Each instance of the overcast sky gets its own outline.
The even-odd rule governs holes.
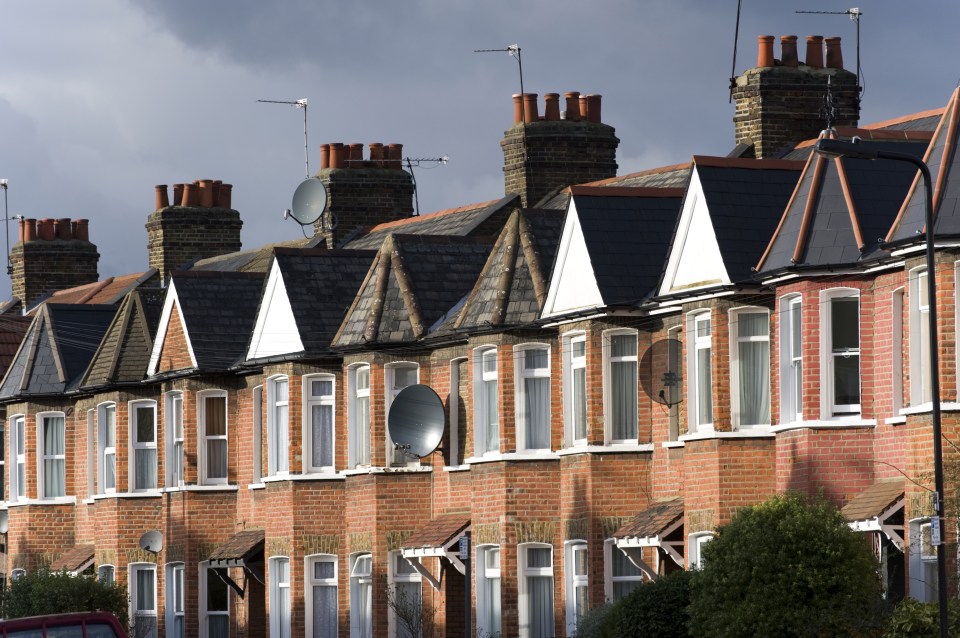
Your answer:
[[[727,102],[737,0],[357,0],[347,1],[181,0],[9,1],[0,2],[0,177],[8,178],[10,216],[90,218],[90,239],[100,248],[100,277],[145,270],[147,261],[145,221],[154,204],[153,186],[210,177],[234,184],[233,205],[242,215],[244,248],[302,236],[298,225],[281,217],[304,173],[302,112],[290,106],[259,104],[256,99],[308,100],[310,172],[319,169],[319,145],[329,141],[403,143],[405,156],[450,157],[449,165],[416,170],[421,213],[502,197],[500,137],[512,123],[511,94],[519,91],[516,62],[506,54],[475,54],[473,49],[521,45],[525,90],[538,93],[575,91],[603,94],[603,118],[621,138],[618,157],[621,174],[687,160],[693,154],[725,155],[733,146],[732,106]],[[960,76],[959,4],[954,0],[861,0],[861,55],[866,87],[861,123],[943,106]],[[847,69],[855,65],[855,25],[846,15],[795,15],[794,10],[846,11],[852,4],[829,0],[743,0],[736,73],[755,65],[758,34],[840,35]],[[10,296],[9,279],[0,277],[0,298]],[[11,244],[17,240],[16,225],[10,223]]]

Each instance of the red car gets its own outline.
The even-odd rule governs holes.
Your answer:
[[[7,638],[127,638],[127,634],[114,615],[106,612],[77,612],[71,613],[29,617],[0,621],[0,637]]]

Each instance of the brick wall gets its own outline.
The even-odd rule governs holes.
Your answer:
[[[166,278],[170,271],[183,267],[194,261],[241,250],[241,232],[242,222],[238,211],[228,208],[218,207],[178,206],[174,205],[159,209],[149,215],[146,226],[148,238],[148,265],[158,270],[162,278]]]
[[[323,215],[314,225],[314,234],[322,237],[328,247],[335,247],[358,229],[409,217],[414,213],[413,202],[414,185],[411,174],[399,168],[361,167],[326,169],[320,171],[319,177],[327,189],[327,206]]]
[[[22,240],[12,247],[10,256],[13,296],[21,300],[25,308],[29,307],[48,294],[60,290],[95,282],[98,280],[98,266],[99,254],[95,245],[85,239],[72,238],[67,239],[59,238],[51,239],[36,238],[28,241]]]

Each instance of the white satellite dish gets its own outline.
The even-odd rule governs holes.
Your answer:
[[[154,554],[159,553],[163,546],[162,535],[161,531],[154,530],[144,533],[139,540],[139,545],[143,550]]]
[[[418,384],[403,388],[391,404],[388,417],[388,433],[397,448],[412,456],[421,457],[427,456],[437,449],[441,441],[445,427],[445,416],[441,399],[429,386]]]
[[[327,194],[326,187],[320,179],[314,177],[307,179],[300,183],[296,189],[293,197],[290,215],[301,225],[311,225],[320,218],[324,211],[327,201]]]

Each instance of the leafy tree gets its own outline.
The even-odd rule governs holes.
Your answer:
[[[882,622],[883,601],[876,559],[861,535],[851,530],[837,509],[821,498],[809,499],[799,494],[785,494],[740,511],[729,525],[723,526],[715,539],[703,548],[704,568],[693,578],[690,610],[690,633],[703,638],[753,636],[806,637],[848,636],[879,636]]]
[[[128,599],[126,590],[118,584],[107,584],[93,578],[84,576],[72,576],[65,572],[52,572],[41,569],[26,574],[11,582],[0,604],[0,617],[12,618],[82,611],[106,611],[114,614],[123,626],[128,626]]]

